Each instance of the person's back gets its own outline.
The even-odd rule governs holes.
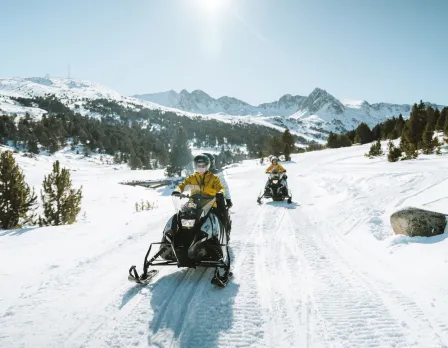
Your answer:
[[[286,172],[286,169],[285,171],[284,167],[277,163],[278,164],[272,164],[266,169],[266,173],[273,171],[275,169],[276,169],[281,173]]]

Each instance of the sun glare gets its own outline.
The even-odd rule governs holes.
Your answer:
[[[229,6],[229,0],[200,0],[199,3],[200,8],[207,13],[217,13],[224,10]]]

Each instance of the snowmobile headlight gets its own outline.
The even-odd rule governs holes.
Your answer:
[[[194,219],[181,219],[181,221],[182,227],[187,228],[193,228],[196,220]]]
[[[276,184],[278,183],[278,180],[273,180],[273,183]]]

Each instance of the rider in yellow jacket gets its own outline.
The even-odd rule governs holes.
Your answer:
[[[214,175],[210,170],[210,160],[208,156],[201,154],[194,158],[195,173],[194,173],[189,176],[180,184],[175,188],[172,195],[180,194],[184,190],[187,185],[197,185],[201,191],[200,193],[204,195],[212,196],[216,197],[217,203],[224,199],[225,189],[220,180],[218,176]],[[213,207],[217,207],[216,201],[213,206]]]
[[[273,157],[271,162],[272,164],[266,169],[266,173],[268,173],[275,169],[276,169],[280,172],[286,172],[286,169],[285,171],[284,167],[279,164],[278,165],[278,161],[277,157]]]
[[[278,159],[276,156],[272,156],[274,157],[271,157],[271,165],[267,168],[265,172],[268,173],[269,173],[274,170],[277,169],[279,173],[286,173],[286,169],[278,163]],[[287,178],[286,174],[284,174],[281,180],[286,189],[287,187],[286,178]],[[265,188],[265,192],[266,194],[269,190],[268,191],[269,179],[266,183]]]

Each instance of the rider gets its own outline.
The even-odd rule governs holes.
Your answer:
[[[216,169],[216,161],[214,155],[207,153],[202,153],[210,159],[210,168],[209,170],[219,178],[221,183],[225,189],[225,198],[227,209],[223,209],[221,213],[225,219],[222,220],[227,221],[226,229],[227,233],[227,238],[229,241],[230,237],[231,225],[231,220],[229,216],[229,212],[228,211],[233,205],[231,198],[230,191],[224,175],[224,171]]]
[[[276,169],[279,173],[285,173],[286,173],[286,169],[278,163],[278,159],[276,156],[272,156],[271,159],[271,165],[267,168],[265,172],[268,173],[269,173]],[[282,177],[281,181],[285,188],[285,189],[287,193],[287,185],[286,181],[287,177],[286,174],[284,174]],[[265,193],[268,193],[269,191],[268,187],[269,185],[269,180],[267,180],[267,182],[265,186]]]
[[[184,191],[185,185],[196,185],[200,186],[202,193],[211,196],[216,196],[216,201],[213,206],[218,213],[217,216],[221,217],[221,221],[226,228],[228,225],[228,215],[222,213],[226,210],[224,201],[225,189],[220,180],[221,179],[209,170],[211,165],[209,157],[204,154],[199,154],[194,159],[194,164],[195,172],[189,176],[180,184],[176,187],[172,193],[172,195],[177,195]]]
[[[216,197],[216,202],[214,202],[213,207],[218,210],[217,216],[221,218],[221,222],[225,227],[227,223],[219,212],[220,210],[224,210],[223,206],[225,205],[224,200],[225,188],[221,183],[219,178],[210,171],[210,160],[206,155],[202,154],[194,157],[194,163],[195,173],[190,175],[180,184],[176,187],[172,193],[173,196],[178,195],[184,190],[186,185],[199,185],[202,194]],[[173,252],[171,247],[163,247],[162,244],[159,250],[166,249],[159,255],[166,260],[171,260],[175,259]],[[177,231],[176,222],[176,215],[173,215],[164,229],[168,228],[174,231]],[[166,243],[165,234],[162,239],[162,243]]]

